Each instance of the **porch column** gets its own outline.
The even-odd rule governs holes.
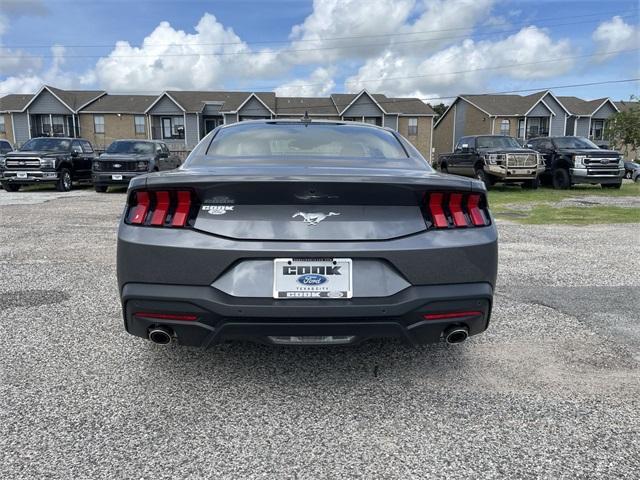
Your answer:
[[[184,126],[183,126],[185,150],[186,149],[188,148],[187,141],[187,128],[186,113],[187,112],[183,113],[183,118]]]
[[[75,139],[78,135],[78,133],[76,131],[76,123],[75,114],[72,114],[73,131],[73,135],[72,135]]]
[[[152,138],[152,134],[151,127],[152,129],[151,121],[151,117],[150,115],[146,115],[147,125],[147,131],[148,139],[151,140]]]
[[[50,124],[50,129],[49,136],[52,137],[53,137],[53,129],[52,114],[49,114]]]
[[[30,115],[29,110],[27,110],[27,114],[28,128],[29,132],[28,133],[28,138],[31,139],[32,137],[32,133]],[[14,131],[14,136],[15,134],[15,129]]]
[[[524,133],[523,141],[526,141],[528,136],[527,127],[527,118],[529,118],[525,116],[524,121],[524,130],[523,135]]]

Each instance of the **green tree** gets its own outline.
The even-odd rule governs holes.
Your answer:
[[[637,152],[640,145],[640,107],[637,97],[632,96],[629,102],[625,102],[624,106],[621,111],[614,114],[607,123],[605,131],[605,137],[611,144],[619,149],[623,149],[626,156],[631,151]]]
[[[434,105],[428,104],[432,109],[436,112],[437,116],[435,120],[442,116],[448,107],[443,103],[442,103]]]

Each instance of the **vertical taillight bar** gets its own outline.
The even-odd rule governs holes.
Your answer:
[[[468,196],[467,205],[467,209],[471,218],[472,222],[474,226],[485,226],[485,220],[484,215],[479,206],[481,198],[480,194],[472,194]]]
[[[468,225],[466,217],[462,209],[462,199],[463,195],[460,193],[451,193],[449,199],[449,210],[452,216],[455,227],[465,227]]]
[[[133,210],[131,217],[130,223],[135,224],[142,224],[144,221],[150,206],[150,197],[149,192],[145,191],[137,191],[135,195],[136,195],[136,204]]]
[[[150,225],[157,226],[163,226],[165,222],[169,210],[170,202],[170,196],[168,191],[155,191],[156,199],[156,204],[151,218]]]
[[[175,211],[173,217],[171,225],[174,227],[184,227],[186,223],[191,206],[191,191],[177,191],[177,206]]]
[[[445,214],[442,206],[443,202],[444,194],[440,193],[433,193],[429,195],[429,200],[428,204],[430,213],[432,217],[433,223],[437,228],[444,228],[448,226],[448,221]]]

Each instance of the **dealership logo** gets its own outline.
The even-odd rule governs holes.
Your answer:
[[[203,211],[207,211],[208,214],[213,215],[222,215],[234,210],[234,206],[230,205],[204,205],[202,208]]]
[[[283,275],[317,276],[321,277],[333,275],[341,275],[340,270],[342,266],[316,266],[302,265],[298,266],[290,265],[285,265],[283,268]]]
[[[304,222],[305,223],[310,226],[316,225],[327,218],[327,217],[340,215],[340,213],[332,212],[327,213],[317,212],[310,213],[302,212],[298,212],[291,216],[294,218],[301,216]]]
[[[121,168],[122,165],[118,163],[116,163],[112,166],[115,168]]]

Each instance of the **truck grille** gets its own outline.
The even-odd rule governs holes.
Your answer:
[[[129,172],[136,171],[136,167],[137,163],[136,161],[100,161],[101,171],[118,172]]]
[[[514,167],[535,167],[537,164],[537,154],[507,154],[507,165],[509,168]]]
[[[585,166],[589,169],[618,169],[619,160],[616,158],[586,158],[583,162]]]
[[[19,159],[6,159],[5,164],[7,169],[12,169],[16,170],[25,169],[40,169],[40,159],[36,158],[21,158]]]

